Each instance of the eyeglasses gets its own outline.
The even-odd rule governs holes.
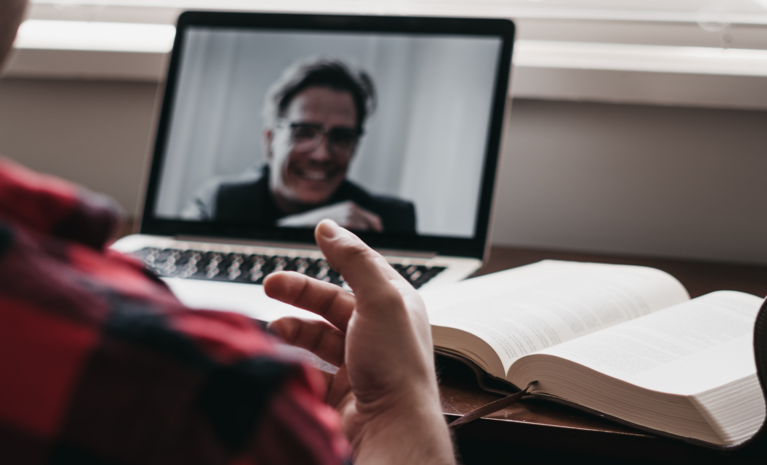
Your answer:
[[[335,127],[327,129],[322,124],[304,123],[290,123],[288,127],[290,131],[290,139],[294,150],[301,153],[314,151],[319,147],[323,139],[327,134],[328,148],[331,154],[338,156],[350,157],[353,153],[360,138],[364,131],[359,128]]]

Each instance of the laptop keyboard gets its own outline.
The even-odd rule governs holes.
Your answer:
[[[256,284],[262,284],[265,277],[275,271],[294,271],[323,281],[342,286],[344,282],[340,274],[333,270],[324,258],[294,257],[275,255],[250,254],[178,249],[170,248],[165,249],[146,247],[131,254],[141,260],[151,269],[163,277],[170,277]],[[429,267],[421,265],[407,265],[391,263],[394,268],[417,289],[444,270],[444,267]]]

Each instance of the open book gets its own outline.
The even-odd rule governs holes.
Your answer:
[[[448,289],[423,293],[432,327],[435,348],[471,362],[492,377],[522,389],[532,382],[531,394],[581,408],[639,428],[714,448],[735,448],[754,436],[765,420],[765,404],[756,373],[753,348],[754,323],[763,299],[742,292],[719,291],[692,300],[679,281],[662,271],[645,267],[552,261],[542,262],[461,282]]]

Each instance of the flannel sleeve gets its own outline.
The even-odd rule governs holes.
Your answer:
[[[185,309],[164,284],[135,261],[103,248],[117,220],[109,204],[54,178],[44,177],[0,159],[0,463],[20,465],[62,464],[147,465],[199,464],[246,465],[268,463],[343,464],[350,454],[336,413],[322,401],[323,391],[318,373],[278,353],[269,337],[249,318],[231,313]]]
[[[271,345],[253,324],[239,315],[214,312],[179,312],[160,316],[124,301],[117,303],[79,376],[69,399],[68,412],[60,428],[60,442],[53,452],[60,463],[188,464],[253,464],[266,463],[339,464],[347,454],[347,445],[341,436],[337,414],[320,401],[321,389],[314,373],[299,363],[281,359],[271,349]]]
[[[133,295],[125,289],[121,291],[70,269],[69,278],[89,292],[53,287],[30,297],[22,287],[4,288],[0,296],[0,371],[5,379],[0,385],[0,463],[31,464],[58,463],[113,464],[235,464],[282,463],[341,464],[350,453],[341,432],[338,416],[323,401],[319,375],[296,361],[282,358],[256,323],[243,316],[224,312],[187,310],[162,293],[167,292],[161,284],[145,283]],[[18,249],[6,252],[2,265],[17,265],[23,270],[14,276],[0,271],[8,285],[18,284],[26,273]],[[81,267],[93,260],[72,257],[78,253],[70,250],[67,255]],[[130,269],[112,273],[112,279],[123,279]],[[153,290],[159,295],[154,300],[142,295]],[[81,247],[80,252],[94,253]]]

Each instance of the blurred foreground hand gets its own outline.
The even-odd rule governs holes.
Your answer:
[[[341,415],[345,434],[353,448],[355,464],[454,464],[455,460],[448,429],[441,411],[438,388],[435,374],[431,333],[424,305],[416,290],[380,256],[357,237],[328,219],[318,225],[315,232],[317,242],[332,268],[340,273],[355,293],[351,294],[337,286],[291,272],[270,274],[264,282],[266,292],[270,297],[323,316],[328,322],[288,317],[271,322],[270,328],[289,343],[308,350],[340,369],[335,375],[328,374],[328,401]]]

